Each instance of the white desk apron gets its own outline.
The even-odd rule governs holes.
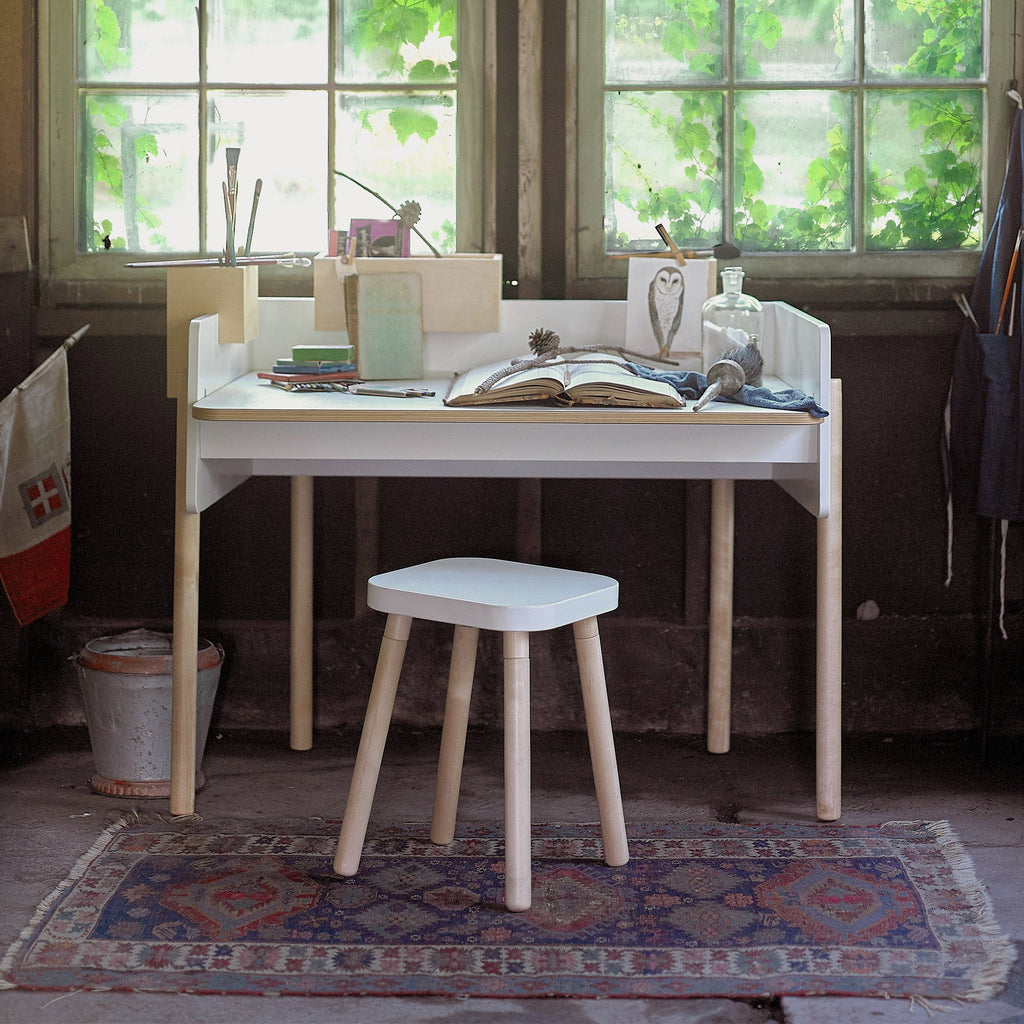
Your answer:
[[[178,397],[175,545],[171,814],[193,813],[200,513],[251,475],[287,475],[292,478],[291,613],[291,747],[306,750],[312,745],[312,479],[317,475],[541,478],[704,479],[712,480],[708,750],[728,751],[731,673],[734,480],[773,479],[817,518],[816,811],[821,820],[836,820],[841,812],[841,384],[830,378],[830,336],[826,325],[782,303],[766,303],[764,348],[768,387],[800,387],[831,414],[821,421],[804,414],[714,403],[702,412],[604,407],[548,408],[530,404],[451,409],[441,403],[451,371],[524,353],[530,331],[542,325],[558,332],[566,344],[623,344],[626,303],[610,301],[504,300],[500,334],[429,334],[425,340],[425,375],[438,394],[434,399],[398,399],[328,393],[287,393],[258,380],[255,374],[296,343],[336,343],[342,336],[312,330],[312,299],[260,299],[260,335],[248,344],[218,344],[218,317],[198,316],[190,325],[187,380],[168,382]]]

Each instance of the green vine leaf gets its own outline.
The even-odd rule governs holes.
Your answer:
[[[413,135],[417,135],[425,141],[429,141],[436,133],[438,129],[437,119],[424,111],[403,107],[392,110],[389,114],[388,121],[403,146]]]

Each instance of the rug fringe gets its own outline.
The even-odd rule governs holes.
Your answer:
[[[923,828],[933,837],[977,919],[977,925],[987,956],[987,963],[971,979],[971,988],[960,998],[965,1001],[976,1002],[992,999],[1006,986],[1010,969],[1017,959],[1016,947],[997,924],[989,894],[977,875],[972,858],[949,821],[944,820],[934,821],[890,821],[887,826],[906,828]],[[936,1010],[945,1008],[932,1004]]]
[[[35,929],[50,912],[53,906],[63,895],[84,873],[90,864],[106,847],[116,833],[142,821],[143,815],[133,810],[124,813],[116,820],[104,828],[85,854],[78,859],[64,880],[40,903],[30,921],[11,945],[0,962],[0,991],[12,990],[20,987],[9,978],[17,955],[22,946],[30,940]]]

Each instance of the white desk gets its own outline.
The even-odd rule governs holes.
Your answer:
[[[198,571],[200,513],[251,475],[286,475],[292,478],[291,612],[291,746],[307,750],[312,744],[312,482],[315,475],[448,477],[708,479],[712,481],[708,750],[728,751],[731,677],[734,480],[774,479],[817,519],[817,816],[830,821],[840,817],[841,685],[841,386],[830,377],[830,338],[827,326],[781,303],[766,303],[763,345],[769,386],[795,386],[812,395],[831,415],[819,421],[804,413],[772,411],[716,402],[701,412],[598,407],[550,408],[527,404],[449,409],[441,401],[450,372],[526,352],[530,330],[543,326],[558,331],[565,344],[623,344],[625,316],[623,301],[503,301],[500,334],[428,334],[425,343],[425,374],[438,392],[434,399],[375,398],[332,393],[287,393],[258,380],[255,374],[296,343],[330,344],[341,337],[313,330],[312,299],[260,299],[260,334],[249,344],[218,344],[218,317],[201,315],[191,322],[186,379],[168,382],[178,400],[178,446],[175,547],[171,813],[194,811],[194,784]]]

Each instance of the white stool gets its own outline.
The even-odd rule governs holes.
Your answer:
[[[447,558],[378,575],[368,582],[368,606],[388,614],[334,861],[336,873],[353,876],[358,869],[412,619],[417,617],[455,625],[431,831],[432,842],[445,845],[453,840],[479,629],[502,630],[504,662],[505,861],[506,906],[515,912],[528,909],[531,902],[531,870],[529,633],[572,623],[597,797],[605,862],[612,866],[624,865],[629,857],[596,615],[618,607],[618,582],[606,576],[488,558]]]

